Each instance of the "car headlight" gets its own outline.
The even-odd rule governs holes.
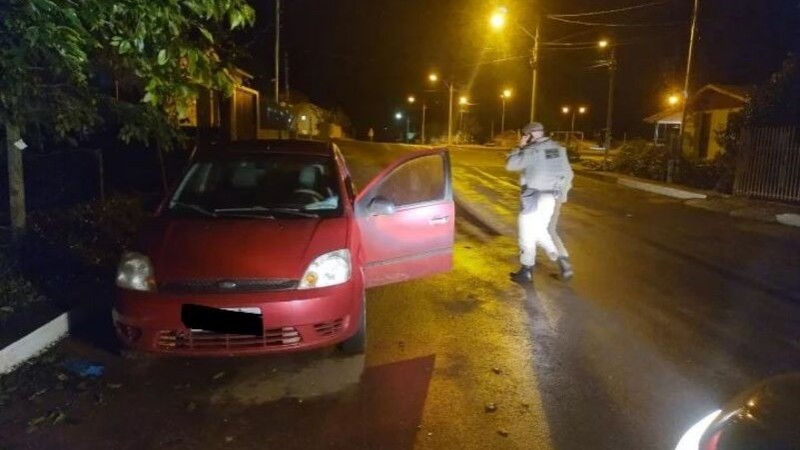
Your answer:
[[[155,288],[155,283],[152,265],[148,257],[142,254],[133,252],[130,252],[123,255],[118,267],[116,281],[116,285],[121,288],[139,291],[153,291]]]
[[[715,420],[720,414],[722,410],[717,410],[708,415],[693,426],[686,432],[679,442],[675,450],[700,450],[700,444],[704,434]]]
[[[346,249],[342,249],[324,254],[316,258],[309,266],[302,278],[298,289],[304,289],[319,288],[341,284],[349,280],[351,275],[351,260],[350,251]]]

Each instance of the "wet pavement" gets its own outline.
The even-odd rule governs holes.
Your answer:
[[[689,207],[677,201],[581,177],[562,212],[562,236],[572,254],[577,276],[569,285],[557,280],[555,266],[541,259],[534,286],[522,287],[508,282],[507,273],[515,268],[516,179],[502,169],[503,152],[486,149],[454,149],[451,153],[457,192],[460,201],[454,271],[449,274],[367,291],[368,349],[365,357],[348,357],[333,349],[302,354],[234,359],[123,359],[115,354],[99,332],[93,339],[69,338],[36,362],[0,380],[0,448],[170,448],[531,449],[666,449],[674,447],[683,431],[735,393],[770,375],[800,370],[800,247],[800,229],[750,221]],[[396,156],[417,149],[412,146],[345,142],[340,143],[359,186]],[[98,378],[84,378],[68,370],[69,360],[95,361],[106,370]]]

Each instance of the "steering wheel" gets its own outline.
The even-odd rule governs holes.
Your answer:
[[[307,195],[313,198],[315,202],[319,202],[323,200],[324,200],[324,196],[318,192],[314,190],[310,189],[297,189],[293,191],[293,194],[302,194]]]

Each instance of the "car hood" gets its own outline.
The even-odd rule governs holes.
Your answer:
[[[175,281],[196,280],[251,279],[271,278],[300,279],[308,265],[315,257],[330,251],[345,248],[348,241],[347,232],[347,220],[343,218],[304,218],[279,220],[177,219],[165,219],[153,224],[143,234],[141,245],[153,264],[156,278],[159,283]]]

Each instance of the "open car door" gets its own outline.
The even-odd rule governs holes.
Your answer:
[[[449,156],[447,149],[416,152],[399,158],[372,180],[355,200],[356,219],[361,233],[362,258],[366,287],[373,287],[422,277],[448,271],[452,268],[455,214],[453,200]]]

